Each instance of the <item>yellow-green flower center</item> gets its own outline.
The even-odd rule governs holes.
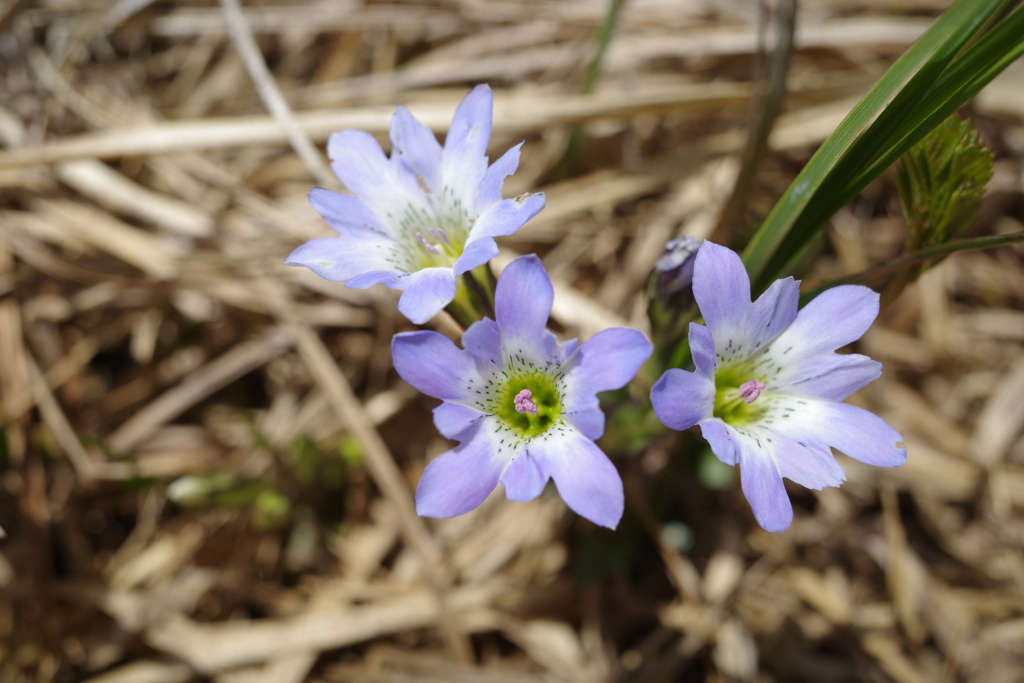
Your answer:
[[[537,372],[525,375],[512,375],[494,397],[497,406],[495,414],[516,433],[524,438],[533,438],[543,433],[560,419],[562,413],[561,398],[553,380],[543,373]],[[537,410],[534,414],[532,409],[521,412],[517,409],[517,402],[521,407],[523,399],[515,400],[525,390],[530,392],[528,399]]]
[[[742,426],[758,420],[763,417],[767,409],[766,401],[756,399],[765,386],[763,377],[756,376],[751,363],[745,361],[717,369],[715,376],[716,392],[713,415],[733,426]]]

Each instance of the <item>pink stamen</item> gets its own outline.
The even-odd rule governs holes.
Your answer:
[[[439,254],[440,250],[435,246],[427,242],[421,232],[417,232],[417,238],[426,249],[431,253],[435,254]]]
[[[751,380],[739,386],[739,396],[744,399],[745,404],[750,404],[759,397],[761,391],[767,388],[765,384],[756,380]]]
[[[437,231],[441,236],[444,240],[446,244],[450,246],[450,240],[443,228],[437,227]]]
[[[532,415],[536,415],[539,409],[531,399],[532,393],[529,389],[522,389],[514,398],[514,403],[516,411],[520,413],[529,413]]]

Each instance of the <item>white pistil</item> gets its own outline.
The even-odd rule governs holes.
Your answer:
[[[435,255],[441,253],[437,246],[430,244],[422,234],[421,232],[417,232],[416,235],[421,244],[431,253]]]

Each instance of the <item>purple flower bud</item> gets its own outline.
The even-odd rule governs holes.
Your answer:
[[[654,292],[658,297],[667,300],[683,290],[692,290],[692,283],[696,253],[703,240],[689,236],[683,236],[666,243],[665,251],[654,264]]]

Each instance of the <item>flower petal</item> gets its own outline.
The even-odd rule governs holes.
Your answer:
[[[640,331],[629,328],[610,328],[597,333],[580,346],[572,362],[567,374],[574,391],[590,394],[598,392],[618,389],[629,383],[643,364],[650,356],[653,350],[653,345]]]
[[[308,193],[309,204],[323,217],[330,227],[344,236],[354,233],[359,234],[366,231],[384,235],[391,235],[391,230],[370,207],[356,197],[319,188],[315,188]]]
[[[429,205],[414,172],[403,164],[390,162],[373,136],[364,131],[344,130],[331,135],[328,142],[328,154],[332,161],[332,169],[346,187],[391,226],[394,235],[398,233],[398,224],[388,219],[388,214],[392,213],[397,217],[408,205],[418,210],[429,210]]]
[[[781,476],[789,479],[807,488],[818,490],[831,486],[838,487],[846,480],[845,473],[842,467],[833,456],[830,449],[814,442],[799,443],[777,432],[764,433],[764,442],[770,443],[771,453],[777,469]]]
[[[880,417],[866,410],[847,404],[830,401],[789,397],[772,398],[771,405],[789,413],[791,417],[774,420],[771,428],[799,442],[814,442],[836,448],[849,456],[866,464],[885,467],[901,466],[906,460],[907,452],[901,435]]]
[[[715,389],[714,381],[699,371],[689,372],[674,368],[667,370],[651,389],[650,398],[654,411],[663,425],[678,430],[684,430],[697,424],[707,420],[712,417],[714,407]],[[721,459],[722,455],[715,451]]]
[[[421,270],[411,274],[400,282],[399,286],[403,291],[398,306],[399,311],[415,324],[423,324],[443,309],[454,298],[456,291],[455,277],[451,268],[434,267]]]
[[[515,259],[505,268],[498,281],[495,294],[495,311],[506,349],[511,352],[522,351],[529,354],[536,360],[546,361],[545,327],[550,313],[553,300],[553,286],[539,258],[534,255],[527,255]]]
[[[482,158],[486,153],[490,138],[492,123],[493,95],[489,85],[481,84],[468,93],[458,106],[444,143],[444,155],[447,161],[457,162]]]
[[[528,444],[527,449],[554,481],[561,496],[570,509],[594,523],[612,529],[616,527],[624,512],[624,490],[618,471],[605,454],[590,440],[574,429],[567,428],[561,432],[549,432],[533,440]]]
[[[738,462],[739,451],[731,430],[720,418],[708,418],[699,423],[702,435],[707,442],[718,459],[725,464],[735,466]]]
[[[392,250],[398,246],[388,238],[368,231],[361,234],[352,234],[341,237],[319,238],[311,240],[295,249],[284,263],[288,265],[307,267],[321,277],[328,280],[340,282],[348,280],[369,271],[384,271],[391,277],[396,278],[400,275],[389,260]]]
[[[373,270],[348,279],[345,284],[346,288],[361,289],[365,289],[377,284],[382,284],[387,287],[393,289],[401,289],[402,281],[408,277],[408,274],[385,270]]]
[[[564,415],[572,424],[577,429],[585,436],[590,439],[595,440],[603,435],[605,427],[605,416],[599,405],[596,396],[591,395],[588,400],[579,402],[567,409]]]
[[[477,218],[472,227],[466,245],[488,237],[507,236],[515,232],[544,208],[546,196],[542,193],[524,194],[514,198],[502,200],[490,206]]]
[[[467,396],[473,389],[474,384],[481,381],[472,357],[458,348],[445,335],[432,331],[398,333],[392,340],[392,353],[393,365],[400,376],[413,387],[426,394],[442,400],[458,400]]]
[[[790,277],[776,281],[749,307],[746,323],[746,334],[742,343],[750,353],[766,345],[786,329],[798,314],[799,290],[799,282]]]
[[[715,343],[710,330],[705,326],[691,322],[689,328],[689,341],[691,353],[697,371],[713,381],[714,375],[717,368],[717,362],[715,350]]]
[[[417,487],[416,496],[416,511],[419,516],[447,518],[466,513],[478,507],[496,486],[507,461],[497,455],[491,432],[495,418],[487,418],[476,422],[470,438],[455,448],[437,457],[427,465]]]
[[[422,124],[403,106],[398,106],[392,119],[390,129],[390,139],[392,143],[392,159],[398,158],[423,179],[428,188],[433,192],[437,191],[442,153],[442,147],[431,130]]]
[[[459,439],[460,435],[468,429],[478,420],[482,418],[485,414],[473,408],[461,404],[450,402],[444,402],[433,410],[433,418],[435,426],[444,437],[450,439]]]
[[[497,366],[502,367],[502,351],[501,332],[496,322],[487,317],[474,323],[462,334],[461,343],[466,351],[478,358],[492,363]]]
[[[466,272],[486,263],[492,258],[498,254],[498,247],[494,240],[490,238],[484,238],[465,245],[464,250],[454,264],[452,269],[455,277],[460,276]]]
[[[759,525],[766,530],[772,532],[783,531],[789,527],[793,518],[792,506],[780,475],[771,457],[762,445],[757,445],[753,438],[738,435],[730,428],[736,438],[739,452],[741,487]]]
[[[694,268],[693,291],[700,311],[715,340],[717,350],[721,353],[730,339],[744,335],[748,311],[751,305],[749,276],[738,254],[727,248],[705,241],[698,250]]]
[[[826,351],[833,351],[858,339],[866,332],[877,316],[879,309],[879,295],[867,287],[856,285],[844,285],[829,289],[819,295],[803,308],[787,331],[786,339],[795,345],[805,355]]]
[[[523,144],[522,142],[508,150],[496,161],[489,167],[479,189],[476,208],[477,214],[481,214],[492,205],[502,200],[501,188],[506,177],[515,173],[520,160],[520,151]]]
[[[529,453],[529,449],[522,449],[511,461],[499,479],[503,485],[508,499],[517,502],[525,502],[533,499],[542,493],[549,477],[539,462]]]
[[[456,208],[472,216],[476,209],[479,190],[488,170],[486,153],[491,133],[493,96],[488,85],[478,85],[459,104],[445,139],[440,178],[444,200],[450,203],[450,208]]]
[[[882,373],[882,364],[860,354],[849,354],[823,353],[804,359],[801,363],[785,366],[782,372],[777,375],[774,387],[781,392],[799,394],[805,396],[836,401],[842,401],[854,392],[880,377]]]

